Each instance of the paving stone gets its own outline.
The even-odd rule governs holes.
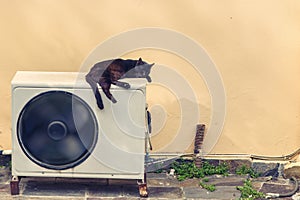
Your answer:
[[[123,195],[123,190],[122,186],[102,186],[100,187],[92,187],[88,188],[88,192],[87,193],[88,197],[98,197],[96,196],[105,197],[122,197]]]
[[[124,197],[139,197],[139,193],[138,186],[131,186],[133,187],[128,186],[114,185],[108,185],[110,186],[92,187],[88,188],[87,191],[87,196],[91,198],[94,197],[119,197],[117,198]]]
[[[208,179],[208,184],[212,184],[216,186],[241,186],[243,185],[245,180],[246,180],[247,176],[230,175],[228,176],[213,176],[207,177]]]
[[[14,197],[6,195],[4,196],[0,194],[0,199],[3,200],[21,200],[17,197]]]
[[[198,187],[200,182],[200,179],[186,179],[188,180],[181,181],[179,182],[179,186],[182,187]]]
[[[11,192],[10,191],[10,185],[8,184],[0,184],[0,194],[7,193]]]
[[[287,164],[284,169],[284,177],[287,178],[296,177],[294,178],[300,179],[300,167],[299,163],[290,163],[292,164]]]
[[[295,193],[292,197],[293,200],[300,200],[300,193]]]
[[[37,197],[31,196],[20,196],[16,197],[12,197],[15,198],[11,200],[85,200],[85,197],[67,197],[51,196],[41,196]]]
[[[129,197],[131,198],[125,197],[119,197],[113,198],[115,197],[108,198],[104,197],[106,198],[98,197],[88,197],[87,200],[137,200],[141,198],[133,198]]]
[[[12,198],[11,194],[10,193],[10,185],[8,184],[1,184],[0,182],[0,199],[3,200],[11,200]]]
[[[294,185],[285,185],[277,184],[263,183],[263,185],[260,191],[260,192],[267,193],[284,193],[292,191],[294,189]]]
[[[57,182],[33,181],[29,181],[23,186],[25,187],[23,193],[23,195],[32,196],[85,196],[85,187],[81,187],[83,186],[75,183]]]
[[[165,173],[147,173],[147,180],[154,179],[164,179],[168,177],[169,175]]]
[[[165,199],[163,198],[170,199],[182,199],[183,197],[183,192],[181,188],[177,187],[152,187],[150,188],[149,189],[149,197],[152,198],[160,198]]]
[[[258,191],[260,191],[262,187],[263,183],[259,181],[251,180],[252,188]]]
[[[266,183],[272,184],[283,185],[288,185],[290,181],[287,179],[280,178],[274,179],[271,178],[273,177],[260,177],[252,179],[252,182],[253,184],[256,183],[256,182],[261,184]]]
[[[202,196],[206,196],[202,194],[205,193],[209,193],[208,191],[199,187],[189,187],[187,188],[183,188],[183,191],[184,197],[189,198],[200,198]]]
[[[123,191],[123,196],[129,198],[133,198],[133,197],[137,198],[141,196],[139,194],[139,190],[138,186],[124,186]]]
[[[253,181],[266,182],[271,182],[272,181],[272,177],[268,176],[264,177],[259,176],[261,177],[258,177],[252,180],[255,180]]]
[[[203,189],[199,187],[193,187],[183,188],[184,196],[185,198],[190,199],[222,199],[226,200],[237,199],[240,197],[240,193],[236,188],[235,186],[218,186],[214,192],[210,192],[205,189]]]
[[[5,183],[9,181],[10,179],[10,170],[8,168],[0,167],[0,183]]]
[[[155,186],[170,187],[174,187],[174,186],[176,187],[180,185],[180,183],[176,178],[172,177],[166,177],[168,178],[160,179],[147,179],[147,183],[148,187]]]

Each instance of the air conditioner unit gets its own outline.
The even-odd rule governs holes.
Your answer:
[[[18,194],[18,185],[20,177],[50,177],[101,178],[136,179],[145,185],[144,181],[145,169],[144,170],[146,141],[145,110],[146,104],[145,100],[146,80],[142,79],[123,79],[131,85],[130,90],[112,86],[110,90],[118,102],[114,104],[101,92],[105,108],[101,111],[97,106],[91,87],[85,81],[84,74],[72,72],[17,72],[12,81],[12,179],[11,184],[12,194]]]

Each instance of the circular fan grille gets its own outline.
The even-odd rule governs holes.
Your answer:
[[[26,155],[33,161],[39,165],[46,168],[60,170],[70,168],[76,166],[85,160],[93,149],[97,141],[98,129],[97,120],[89,106],[79,97],[70,93],[62,91],[49,91],[36,96],[27,103],[22,110],[18,120],[17,134],[19,143]]]

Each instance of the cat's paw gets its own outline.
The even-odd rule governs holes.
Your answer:
[[[103,108],[104,110],[104,106],[102,102],[97,102],[97,104],[98,108],[102,110]]]
[[[111,97],[111,101],[114,103],[117,103],[117,100],[113,97]]]
[[[152,80],[150,76],[147,76],[146,78],[148,82],[152,82]]]
[[[114,84],[116,85],[123,88],[128,89],[130,88],[130,84],[125,82],[121,82],[119,81]]]
[[[129,83],[124,83],[123,86],[125,89],[129,89],[131,87]]]

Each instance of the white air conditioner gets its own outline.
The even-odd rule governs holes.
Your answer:
[[[84,74],[72,72],[17,72],[12,81],[12,174],[13,178],[11,182],[12,194],[18,192],[18,182],[20,177],[63,177],[86,178],[101,178],[136,179],[144,182],[145,146],[146,141],[145,110],[146,102],[145,102],[146,79],[123,79],[131,85],[131,89],[125,89],[114,86],[111,87],[111,91],[118,103],[112,104],[100,90],[105,107],[101,111],[97,106],[91,87],[85,81]]]

